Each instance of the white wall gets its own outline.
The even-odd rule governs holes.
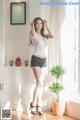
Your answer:
[[[29,41],[30,23],[36,16],[44,16],[43,12],[41,10],[40,0],[34,0],[36,1],[30,0],[24,0],[26,3],[26,21],[26,25],[11,25],[10,22],[10,4],[11,2],[15,2],[17,0],[6,0],[8,1],[2,0],[4,1],[0,1],[1,3],[0,5],[4,4],[3,5],[1,8],[0,6],[0,10],[1,12],[3,6],[3,13],[2,15],[0,11],[0,18],[3,16],[3,20],[2,27],[0,30],[2,33],[3,31],[3,36],[0,35],[0,45],[2,41],[3,43],[3,48],[1,45],[0,49],[4,49],[2,58],[4,65],[5,66],[0,66],[0,85],[2,82],[5,86],[5,91],[0,91],[0,107],[3,107],[7,105],[9,106],[9,105],[13,108],[17,108],[19,104],[23,106],[21,107],[26,110],[32,97],[32,92],[35,85],[35,82],[33,74],[31,69],[30,66],[25,68],[23,64],[21,67],[17,67],[14,65],[13,67],[9,67],[9,63],[8,63],[10,59],[14,59],[18,56],[22,57],[22,61],[27,58],[29,61],[33,50],[32,46],[28,46],[27,43]],[[51,99],[52,94],[48,89],[49,77],[47,74],[44,83],[44,88],[43,97],[42,99],[44,108],[42,109],[51,109],[51,103],[52,97]],[[50,14],[50,6],[47,11],[46,18],[47,19],[49,20]],[[3,38],[1,42],[1,37],[3,37]],[[36,5],[36,9],[35,11],[35,7]]]
[[[30,22],[33,21],[34,18],[37,17],[41,17],[41,11],[40,0],[34,0],[34,3],[33,0],[30,0]]]
[[[5,91],[0,91],[0,107],[5,107],[7,105],[8,108],[9,106],[8,102],[9,104],[10,102],[10,107],[15,109],[16,108],[17,108],[20,100],[21,98],[21,103],[19,103],[23,106],[21,107],[26,110],[27,108],[27,106],[30,101],[31,97],[30,93],[32,86],[33,84],[34,86],[34,78],[32,77],[33,75],[32,71],[31,73],[31,68],[27,67],[9,67],[5,66],[7,67],[0,67],[0,83],[3,83],[5,86]]]
[[[1,8],[0,13],[0,65],[4,64],[3,63],[3,3],[4,2],[0,1],[0,10]]]
[[[19,56],[23,59],[22,60],[27,58],[27,60],[29,56],[29,52],[27,48],[29,47],[27,47],[27,43],[29,39],[29,38],[28,34],[30,29],[29,30],[30,23],[30,19],[29,8],[29,4],[28,0],[27,3],[26,0],[24,2],[26,2],[26,20],[27,18],[26,23],[27,24],[21,25],[11,25],[10,22],[10,4],[11,2],[15,2],[17,0],[11,0],[5,1],[5,0],[3,1],[4,5],[4,13],[3,13],[5,18],[4,21],[5,25],[4,28],[4,34],[5,38],[4,36],[5,46],[5,52],[4,50],[5,54],[4,52],[5,56],[5,65],[8,65],[8,61],[11,59],[15,59],[18,55]]]

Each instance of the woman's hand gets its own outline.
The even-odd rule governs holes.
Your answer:
[[[36,22],[31,22],[31,27],[34,28],[34,23]]]
[[[48,23],[47,20],[44,20],[44,26],[47,26]]]
[[[53,38],[53,36],[51,32],[48,27],[48,23],[47,20],[44,20],[44,28],[45,26],[48,32],[47,38]]]

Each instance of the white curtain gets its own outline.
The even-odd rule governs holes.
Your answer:
[[[75,34],[75,28],[76,24],[75,17],[75,6],[70,6],[60,5],[58,6],[52,6],[51,13],[51,24],[52,30],[54,34],[54,39],[52,43],[51,45],[50,43],[50,66],[57,64],[61,64],[66,70],[66,74],[63,77],[63,82],[64,86],[67,90],[66,96],[67,98],[70,96],[68,96],[71,91],[72,94],[74,83],[74,50]],[[65,91],[66,93],[66,90]]]
[[[54,5],[56,6],[51,6],[51,19],[50,19],[52,34],[53,32],[54,37],[53,41],[50,42],[50,47],[49,45],[50,52],[49,50],[50,56],[49,54],[50,59],[50,63],[49,61],[50,66],[57,64],[62,64],[62,60],[61,45],[61,29],[64,22],[64,20],[66,16],[66,7],[64,6]],[[55,1],[57,2],[59,0]],[[51,0],[53,1],[55,0]]]

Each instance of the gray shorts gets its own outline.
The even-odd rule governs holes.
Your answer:
[[[32,54],[31,61],[31,67],[46,67],[47,65],[47,63],[46,58],[43,58],[37,57],[33,55]]]

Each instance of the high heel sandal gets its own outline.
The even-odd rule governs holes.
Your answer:
[[[41,115],[42,117],[43,113],[40,106],[37,106],[37,113],[40,117]]]
[[[37,115],[36,106],[33,106],[31,101],[30,106],[31,114],[36,115]]]

